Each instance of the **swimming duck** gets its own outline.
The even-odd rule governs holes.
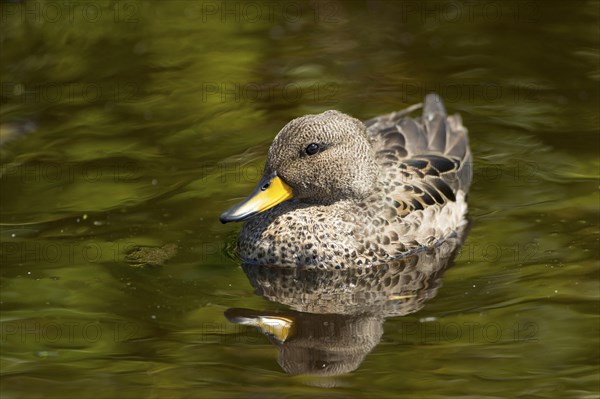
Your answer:
[[[245,200],[223,213],[220,218],[221,222],[246,221],[238,238],[238,250],[245,264],[315,267],[327,269],[368,266],[398,258],[441,243],[466,224],[466,198],[472,178],[471,161],[467,132],[458,113],[448,117],[441,99],[435,94],[428,94],[423,104],[417,104],[401,111],[379,116],[363,122],[343,113],[331,110],[315,115],[306,115],[290,121],[276,136],[269,150],[262,177],[253,193]],[[421,108],[423,116],[412,118],[408,114]]]

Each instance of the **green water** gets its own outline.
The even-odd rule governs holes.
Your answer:
[[[426,2],[222,2],[193,1],[76,3],[34,1],[2,2],[1,55],[1,303],[1,391],[3,398],[74,397],[88,398],[297,397],[561,397],[590,398],[599,396],[599,157],[600,3],[593,1]],[[300,115],[335,108],[364,119],[418,102],[431,90],[442,95],[450,112],[460,112],[470,133],[476,169],[469,201],[472,228],[454,265],[446,271],[435,294],[414,313],[360,322],[337,316],[297,314],[256,294],[232,249],[240,224],[220,225],[218,215],[252,190],[272,138],[287,121]],[[277,364],[278,346],[255,328],[229,322],[235,308],[311,319],[317,324],[372,323],[382,328],[353,372],[328,377],[289,375]]]

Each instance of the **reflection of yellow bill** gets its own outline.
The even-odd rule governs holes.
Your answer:
[[[223,213],[220,217],[221,222],[224,223],[235,221],[243,221],[257,214],[267,210],[284,201],[293,197],[292,188],[274,173],[272,175],[263,178],[252,194],[242,202]]]
[[[253,326],[259,328],[262,333],[272,336],[280,342],[284,342],[289,336],[293,326],[293,320],[285,317],[271,316],[257,316],[255,317],[241,317],[236,322],[243,325]]]
[[[278,341],[283,342],[287,339],[290,333],[293,323],[291,319],[280,317],[266,317],[262,316],[264,317],[260,317],[256,325],[260,328],[263,333],[270,335],[277,339]]]

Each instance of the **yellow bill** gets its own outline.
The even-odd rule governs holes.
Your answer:
[[[243,221],[257,214],[267,210],[284,201],[293,197],[292,188],[288,185],[274,173],[265,178],[263,178],[253,193],[242,202],[236,205],[223,213],[220,217],[222,223],[237,221]]]

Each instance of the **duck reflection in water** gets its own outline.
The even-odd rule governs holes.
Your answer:
[[[257,327],[279,350],[278,363],[289,374],[332,376],[351,372],[358,368],[368,353],[372,351],[381,339],[385,318],[412,314],[423,308],[425,302],[436,296],[444,272],[452,263],[466,235],[468,226],[464,226],[454,237],[448,239],[441,244],[406,257],[366,268],[350,268],[338,270],[325,270],[317,268],[297,268],[244,264],[243,269],[256,292],[268,300],[285,305],[293,310],[274,312],[235,308],[226,310],[225,316],[233,323]]]

